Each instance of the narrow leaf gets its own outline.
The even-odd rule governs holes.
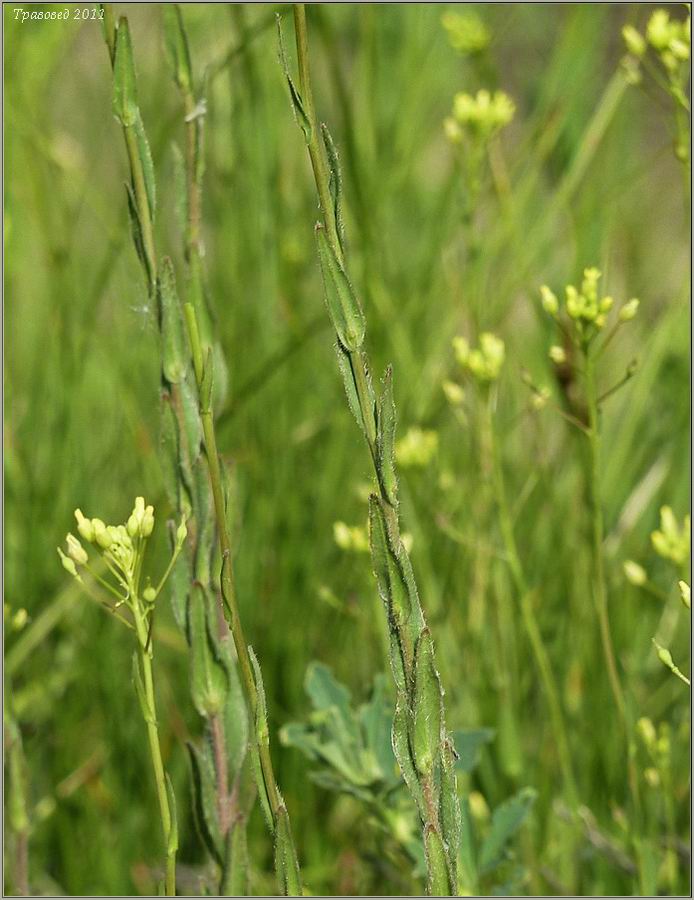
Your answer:
[[[172,783],[168,773],[165,773],[165,778],[171,821],[167,844],[167,851],[168,855],[175,854],[178,849],[179,844],[178,837],[178,826],[176,801]]]
[[[136,137],[139,159],[143,174],[151,222],[154,223],[156,216],[156,185],[153,160],[152,159],[150,147],[145,130],[139,109],[133,126]]]
[[[339,340],[347,350],[354,352],[358,350],[364,339],[366,324],[362,309],[347,275],[336,255],[323,226],[319,224],[315,230],[317,239],[319,258],[323,280],[326,305]]]
[[[164,31],[166,48],[174,79],[179,87],[184,91],[190,90],[192,86],[192,71],[187,37],[179,4],[164,4],[163,8],[164,20]]]
[[[393,751],[406,784],[416,803],[421,819],[426,815],[424,799],[418,776],[413,760],[409,742],[409,714],[407,701],[404,695],[400,693],[393,718],[392,735],[392,741]]]
[[[430,896],[439,897],[452,895],[447,866],[447,860],[444,845],[440,834],[428,824],[425,830],[425,850],[427,862],[427,891]]]
[[[338,152],[326,124],[322,123],[320,127],[327,155],[330,173],[329,182],[329,188],[333,203],[333,215],[341,250],[344,251],[344,226],[342,214],[342,176]]]
[[[276,14],[278,37],[279,60],[288,85],[293,112],[295,120],[303,132],[307,146],[311,142],[312,134],[312,126],[301,96],[294,83],[289,72],[289,68],[285,52],[281,24],[281,16]]]
[[[223,864],[223,845],[217,817],[216,792],[216,779],[214,765],[208,754],[200,750],[189,741],[187,747],[191,764],[193,791],[193,805],[196,824],[201,837],[207,848],[219,865]]]
[[[195,584],[189,598],[188,615],[189,640],[191,652],[191,694],[197,710],[203,717],[208,718],[220,712],[224,704],[228,687],[228,678],[226,670],[216,656],[214,646],[209,635],[209,626],[210,608],[206,591],[200,584]]]
[[[113,107],[114,114],[124,127],[130,127],[134,125],[139,115],[136,84],[136,78],[132,45],[127,18],[121,16],[116,33],[114,62]]]
[[[396,413],[393,395],[392,369],[389,365],[384,376],[382,391],[378,406],[377,425],[377,453],[379,482],[385,495],[392,506],[397,507],[397,479],[394,462],[394,451],[396,420]]]
[[[414,671],[415,678],[414,689],[414,718],[413,747],[415,762],[418,770],[424,774],[432,774],[436,764],[440,757],[441,729],[443,714],[442,690],[439,675],[435,667],[432,640],[429,632],[426,628],[421,634],[416,647]]]
[[[187,366],[187,357],[181,309],[177,292],[173,265],[169,257],[165,257],[162,261],[159,285],[160,305],[160,324],[162,347],[162,368],[165,379],[170,383],[178,383],[183,379]]]
[[[303,893],[298,862],[292,836],[288,813],[283,802],[277,810],[275,838],[275,867],[278,883],[283,896],[301,897]]]

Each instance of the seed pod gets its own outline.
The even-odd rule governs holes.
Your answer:
[[[175,275],[172,262],[168,256],[162,260],[159,288],[162,369],[165,379],[170,383],[179,383],[184,377],[187,364],[187,356],[180,305],[177,293]]]
[[[426,629],[421,633],[416,649],[414,668],[414,721],[413,744],[414,757],[418,771],[427,775],[433,774],[436,763],[440,759],[441,729],[443,714],[442,691],[438,672],[435,667],[432,642],[430,632]]]
[[[130,127],[134,125],[139,115],[135,72],[132,45],[127,18],[121,16],[116,33],[114,61],[113,110],[116,117],[124,127]]]
[[[339,340],[346,349],[352,352],[357,351],[363,342],[365,331],[365,320],[363,312],[346,273],[327,237],[324,226],[318,224],[315,229],[316,233],[326,304]]]
[[[127,204],[131,228],[131,233],[136,252],[144,271],[148,286],[149,286],[151,279],[150,267],[144,247],[140,217],[133,191],[130,185],[126,183],[125,185],[127,200]]]
[[[381,486],[388,500],[392,506],[397,507],[397,478],[394,463],[394,447],[396,420],[396,413],[393,395],[392,368],[388,366],[383,382],[383,388],[378,406],[377,429],[377,445],[378,475]]]
[[[283,801],[277,809],[275,835],[275,868],[278,882],[283,895],[291,897],[301,897],[303,893],[298,862],[292,837],[289,819],[286,808]]]
[[[192,72],[188,42],[179,4],[165,4],[163,8],[164,20],[164,31],[166,48],[174,79],[179,88],[184,91],[190,90],[192,86]]]

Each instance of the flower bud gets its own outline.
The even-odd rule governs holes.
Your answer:
[[[681,580],[678,583],[681,599],[684,605],[687,609],[691,609],[691,590],[689,585],[685,581]]]
[[[112,539],[107,530],[105,523],[100,518],[94,518],[91,523],[93,527],[95,540],[99,547],[103,549],[108,549],[112,543]]]
[[[634,56],[639,57],[643,56],[646,50],[646,42],[644,38],[636,28],[631,25],[625,25],[622,30],[622,36],[628,51]]]
[[[556,345],[550,347],[549,354],[551,361],[558,365],[564,364],[567,360],[567,356],[565,351],[563,347]]]
[[[559,303],[556,296],[546,284],[540,287],[542,307],[546,312],[553,317],[557,315],[559,308]]]
[[[132,538],[136,537],[139,531],[139,521],[134,512],[128,519],[126,527],[127,529],[128,535]]]
[[[466,365],[470,354],[470,347],[468,342],[463,336],[455,336],[452,342],[457,362],[461,365]]]
[[[85,565],[88,561],[88,555],[80,543],[70,532],[66,537],[68,553],[68,556],[75,561],[78,565]]]
[[[94,542],[95,536],[94,530],[92,522],[83,515],[80,509],[76,509],[74,513],[77,523],[77,528],[78,532],[83,539],[90,543]]]
[[[640,301],[634,297],[620,308],[619,313],[619,322],[626,322],[631,320],[636,316]]]
[[[447,380],[443,382],[442,387],[447,400],[452,406],[458,406],[463,403],[465,395],[463,388],[459,384]]]
[[[641,586],[645,584],[647,580],[647,574],[644,568],[633,560],[626,560],[623,564],[623,569],[626,579],[632,584],[636,586]]]
[[[149,586],[143,590],[143,599],[148,602],[153,602],[156,597],[156,591],[154,587]]]
[[[671,669],[674,667],[674,662],[671,654],[669,650],[664,647],[660,646],[656,648],[659,660],[667,667]]]
[[[153,506],[150,505],[146,507],[141,524],[141,533],[143,537],[149,537],[153,531],[154,523]]]
[[[68,573],[79,580],[79,576],[76,568],[75,563],[70,557],[66,556],[60,548],[56,548],[58,553],[63,567]]]
[[[182,518],[176,532],[176,540],[179,545],[183,544],[187,536],[187,528],[185,518]]]

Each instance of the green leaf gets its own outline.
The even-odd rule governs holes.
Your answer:
[[[247,828],[244,819],[239,819],[231,826],[227,838],[227,850],[223,867],[221,885],[221,896],[236,897],[244,897],[249,895],[249,864],[247,840]]]
[[[395,756],[406,784],[416,802],[420,816],[423,820],[426,813],[424,799],[412,756],[409,739],[410,723],[411,716],[407,708],[407,700],[401,693],[397,700],[392,727],[392,745]]]
[[[179,847],[177,813],[176,800],[171,780],[167,772],[165,774],[165,781],[171,819],[171,824],[168,837],[167,846],[167,855],[175,854]]]
[[[457,785],[453,747],[449,736],[447,736],[441,750],[440,810],[441,828],[448,859],[448,867],[453,877],[457,878],[457,861],[461,830],[461,816]]]
[[[328,238],[324,227],[318,223],[315,230],[326,304],[340,343],[351,352],[357,351],[363,343],[366,326],[364,315],[351,283]]]
[[[301,897],[303,893],[297,857],[292,837],[289,819],[285,804],[281,803],[277,811],[275,837],[275,868],[278,882],[281,892],[284,896]]]
[[[139,115],[135,70],[132,45],[127,18],[121,16],[116,32],[114,61],[113,102],[113,110],[116,117],[124,127],[130,127],[135,124]]]
[[[267,719],[267,710],[265,690],[259,663],[252,647],[250,645],[248,649],[251,661],[253,667],[257,693],[256,710],[255,731],[257,743],[262,746],[269,744],[269,731]]]
[[[427,824],[424,835],[424,843],[427,862],[427,891],[430,896],[438,897],[451,895],[451,888],[444,845],[440,834]]]
[[[162,347],[162,368],[164,376],[169,383],[179,383],[184,377],[187,367],[187,356],[181,309],[176,287],[175,275],[172,262],[168,256],[162,260],[159,284],[160,304],[160,323]]]
[[[151,222],[154,223],[156,215],[156,185],[153,161],[150,148],[139,109],[138,109],[134,125],[134,130],[137,143],[138,155],[143,175]]]
[[[332,213],[334,218],[336,230],[340,244],[340,249],[344,252],[344,225],[342,215],[342,176],[338,152],[326,124],[322,123],[320,127],[327,155],[330,173],[329,180],[329,188],[333,203]]]
[[[364,436],[368,440],[369,433],[359,399],[352,364],[351,353],[342,346],[338,339],[335,344],[339,367],[346,393],[349,406]],[[373,409],[373,390],[367,370],[367,386]]]
[[[190,90],[192,86],[192,72],[188,42],[180,8],[178,4],[164,4],[163,8],[164,20],[164,31],[166,48],[174,79],[178,86],[184,91]]]
[[[131,186],[126,183],[127,206],[131,228],[131,233],[137,256],[143,268],[146,281],[149,287],[150,281],[150,270],[148,258],[145,252],[140,219],[136,201]]]
[[[379,593],[387,611],[391,631],[397,629],[410,620],[412,610],[411,593],[403,572],[389,540],[387,521],[382,500],[373,493],[369,499],[369,525],[372,562]]]
[[[492,740],[495,733],[493,729],[483,728],[479,729],[454,731],[452,735],[453,741],[458,758],[456,768],[465,773],[471,772],[477,765],[481,748]]]
[[[214,620],[210,623],[211,613],[209,593],[197,582],[191,590],[188,607],[188,625],[191,656],[191,695],[197,710],[201,716],[208,718],[219,713],[224,705],[228,689],[228,675],[216,652],[214,644],[210,636],[210,625],[215,626]]]
[[[204,363],[202,379],[200,386],[200,410],[203,415],[211,411],[212,394],[214,377],[214,363],[212,350],[211,346],[208,350]]]
[[[232,639],[230,635],[219,640],[221,652],[227,661],[228,673],[229,678],[225,711],[225,736],[227,755],[232,777],[238,775],[248,754],[249,740],[249,718],[246,702],[240,681],[236,662],[232,654]]]
[[[476,849],[471,816],[467,797],[464,797],[460,804],[461,818],[458,881],[459,893],[463,896],[473,896],[478,893],[477,884]]]
[[[432,640],[428,629],[423,629],[416,647],[414,667],[414,720],[413,743],[414,758],[418,770],[424,774],[432,774],[441,754],[441,733],[443,717],[443,707],[442,690],[439,675],[435,665]]]
[[[482,873],[487,873],[496,867],[502,860],[506,845],[520,827],[526,817],[536,798],[537,793],[533,788],[525,787],[494,810],[489,832],[481,847],[479,858],[479,866]]]
[[[307,146],[311,142],[312,134],[312,126],[301,96],[294,83],[289,72],[289,68],[285,52],[281,24],[281,16],[276,14],[278,38],[279,59],[288,85],[293,112],[295,120],[303,132]]]
[[[374,687],[370,701],[361,707],[359,714],[367,749],[375,761],[379,778],[385,781],[393,780],[396,763],[393,753],[391,739],[392,717],[392,705],[387,690],[387,680],[384,674],[377,674],[374,680]]]
[[[396,420],[396,413],[393,394],[392,369],[389,365],[384,378],[382,392],[379,400],[377,420],[377,453],[379,481],[385,495],[392,506],[397,507],[397,479],[394,461],[394,451]]]
[[[187,747],[191,764],[193,791],[193,806],[196,824],[201,837],[208,850],[219,865],[223,864],[223,845],[217,817],[216,776],[209,745],[205,745],[204,749],[200,750],[189,741]]]
[[[144,686],[139,662],[137,652],[134,651],[132,661],[132,679],[138,699],[143,717],[146,723],[153,723],[155,720],[151,708],[147,699]]]

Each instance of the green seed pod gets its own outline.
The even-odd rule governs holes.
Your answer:
[[[262,675],[258,661],[252,647],[248,646],[249,653],[253,667],[256,685],[257,697],[255,729],[256,739],[259,745],[269,745],[269,731],[267,721],[267,714],[266,699]]]
[[[174,79],[179,88],[184,91],[189,91],[192,86],[192,71],[188,43],[180,8],[178,4],[165,4],[163,8],[165,44]]]
[[[417,768],[422,774],[431,775],[440,756],[443,709],[442,690],[438,673],[435,667],[432,640],[429,632],[426,628],[421,634],[416,648],[414,668],[414,717],[413,752]]]
[[[397,479],[394,462],[394,450],[396,419],[396,413],[393,395],[392,368],[388,366],[383,382],[383,388],[378,407],[377,428],[377,445],[378,475],[381,486],[385,494],[392,506],[397,507]]]
[[[424,834],[424,838],[428,877],[427,891],[430,896],[455,896],[457,891],[451,890],[446,853],[443,841],[440,835],[431,825],[427,825]]]
[[[298,862],[291,832],[290,822],[285,805],[282,802],[277,811],[275,827],[275,868],[278,882],[283,895],[291,897],[301,897],[303,893]]]
[[[326,304],[339,340],[346,349],[352,352],[357,351],[363,342],[365,331],[365,320],[363,312],[346,273],[327,237],[324,226],[318,224],[315,229],[316,233]]]
[[[114,61],[113,110],[116,117],[124,127],[130,127],[134,125],[139,115],[135,71],[132,45],[127,18],[121,16],[116,33]]]
[[[159,288],[162,369],[164,376],[168,383],[178,383],[183,379],[187,366],[187,357],[180,303],[177,293],[175,275],[170,257],[165,257],[162,261]]]

